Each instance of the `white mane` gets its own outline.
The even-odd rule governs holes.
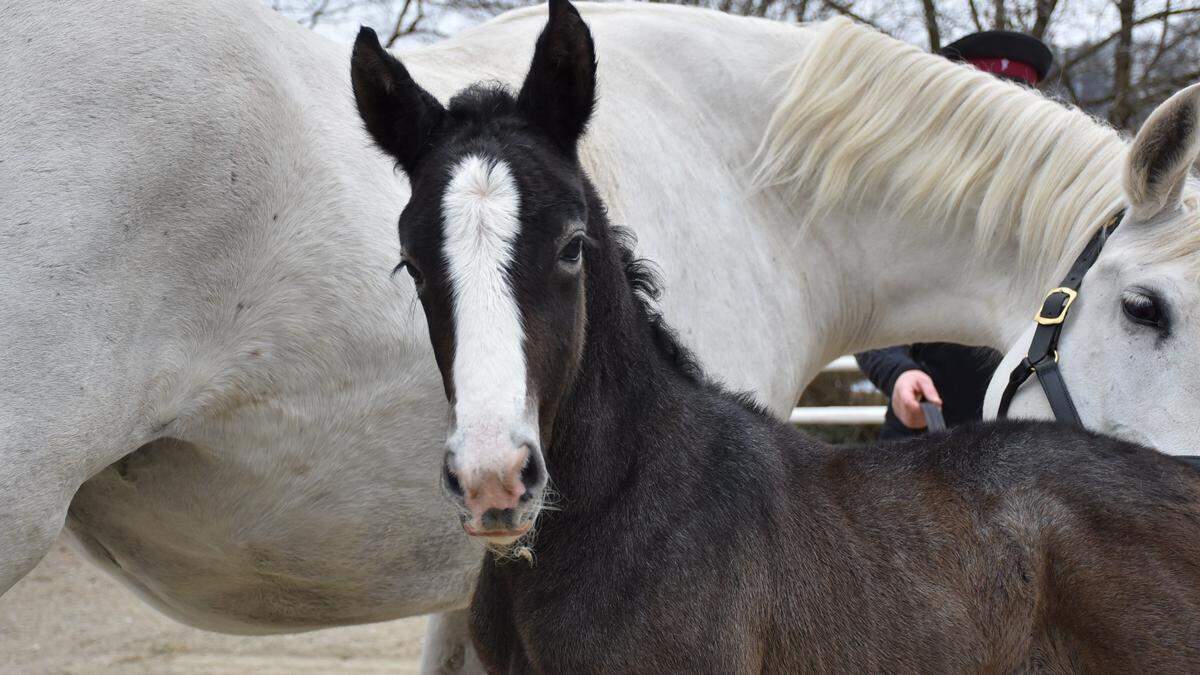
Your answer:
[[[877,209],[936,226],[974,228],[976,247],[981,253],[1012,242],[1016,246],[1020,263],[1044,269],[1079,247],[1122,204],[1121,175],[1127,147],[1116,131],[1083,113],[1047,99],[1036,92],[930,54],[841,17],[819,26],[772,117],[757,153],[755,180],[760,187],[780,186],[808,204],[807,223],[839,210]]]

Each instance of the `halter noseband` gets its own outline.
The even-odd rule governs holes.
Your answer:
[[[1041,307],[1035,318],[1037,325],[1026,356],[1013,370],[1000,402],[998,418],[1006,418],[1012,400],[1019,388],[1032,374],[1036,374],[1057,421],[1079,427],[1083,426],[1058,366],[1059,356],[1057,345],[1070,308],[1078,296],[1080,286],[1086,273],[1096,261],[1109,235],[1120,223],[1124,215],[1124,209],[1118,212],[1095,233],[1072,265],[1068,273],[1059,286],[1048,291]]]

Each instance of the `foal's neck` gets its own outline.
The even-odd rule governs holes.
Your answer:
[[[648,458],[649,448],[662,446],[698,400],[713,394],[689,355],[662,324],[638,285],[645,268],[633,262],[633,275],[620,234],[605,223],[591,233],[598,244],[586,253],[586,330],[580,368],[557,414],[547,462],[553,482],[564,497],[564,509],[590,510],[599,507],[624,488],[640,463]]]

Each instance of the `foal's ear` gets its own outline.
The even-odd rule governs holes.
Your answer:
[[[538,39],[530,68],[518,97],[518,106],[524,116],[549,133],[559,146],[572,153],[588,122],[594,108],[596,64],[593,41],[589,30],[576,8],[567,0],[549,0],[549,21]]]
[[[397,160],[401,168],[411,177],[414,173],[430,138],[445,114],[445,109],[437,100],[414,81],[403,64],[384,49],[372,28],[362,27],[355,42],[351,62],[351,79],[358,111],[369,133],[378,146]]]
[[[1139,131],[1128,155],[1125,171],[1125,191],[1132,207],[1131,216],[1138,220],[1148,219],[1178,204],[1187,177],[1200,152],[1200,84],[1195,84],[1180,91],[1155,109]]]

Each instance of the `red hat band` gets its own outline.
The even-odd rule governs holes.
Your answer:
[[[1010,78],[1022,80],[1031,85],[1036,85],[1039,80],[1036,69],[1025,63],[1005,58],[971,58],[967,61],[976,68],[982,71],[1004,76]]]

